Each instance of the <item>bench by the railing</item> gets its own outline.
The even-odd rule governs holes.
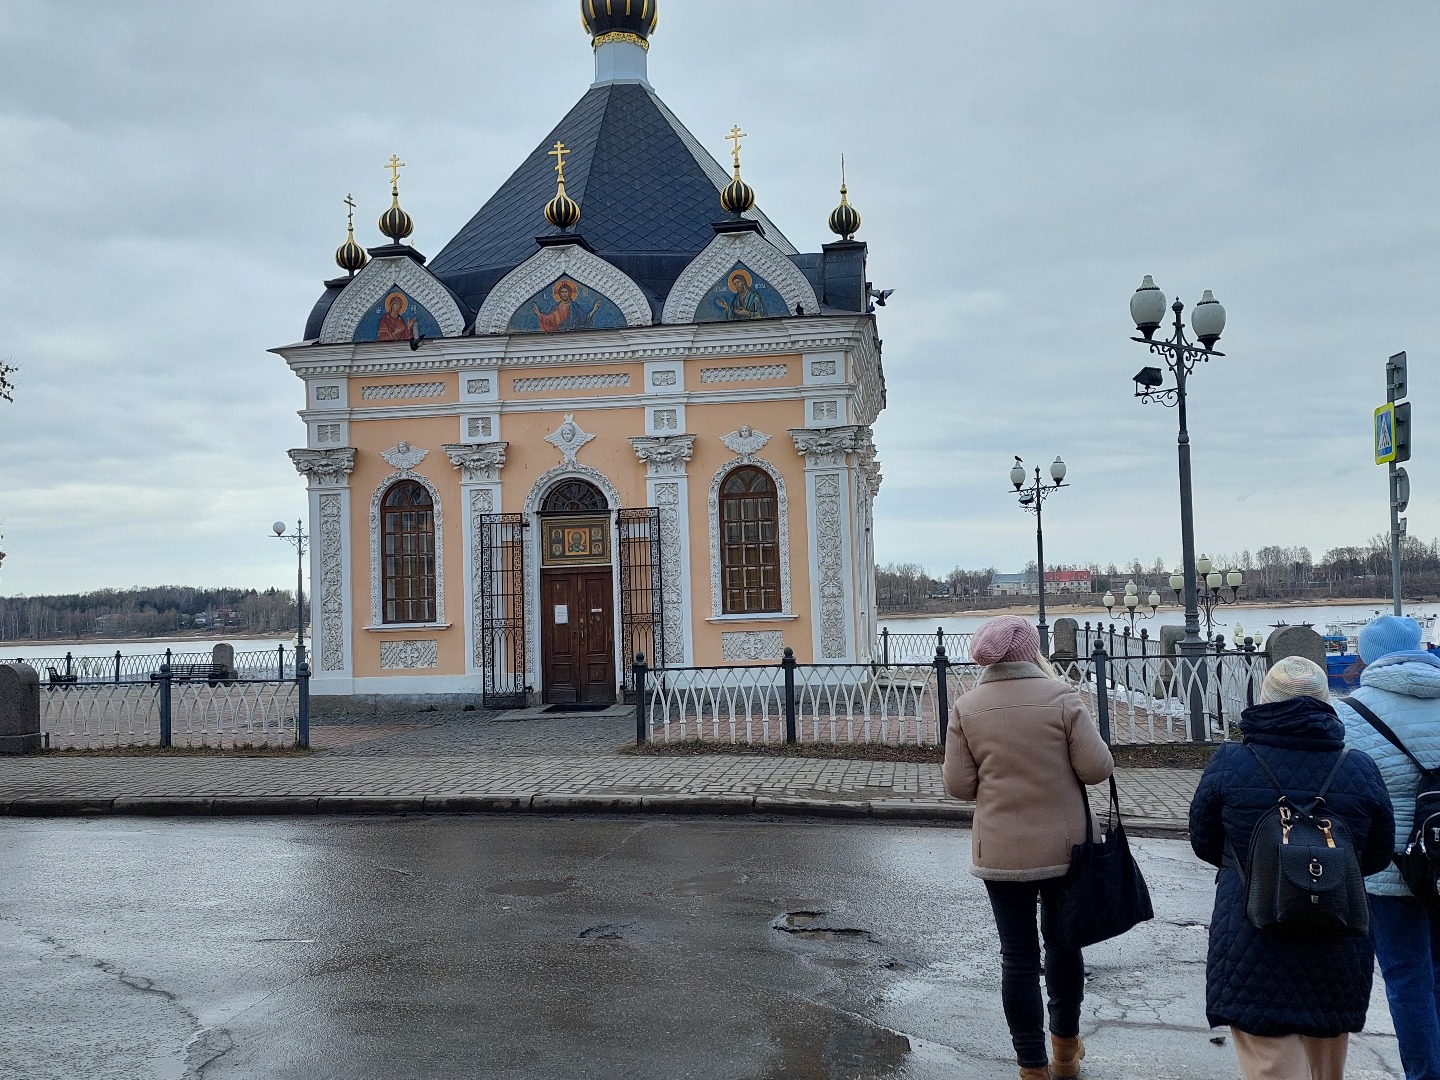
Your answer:
[[[235,672],[224,664],[211,664],[173,663],[169,666],[169,679],[178,682],[207,682],[212,688],[223,681],[234,681],[237,677]],[[164,677],[163,671],[155,671],[149,677],[153,683]]]

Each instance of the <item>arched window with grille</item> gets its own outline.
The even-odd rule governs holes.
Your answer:
[[[433,499],[425,487],[409,480],[395,483],[384,495],[381,515],[383,591],[383,622],[387,624],[427,623],[437,621],[436,595],[437,586],[435,516]]]
[[[775,481],[766,471],[753,466],[741,466],[728,474],[720,484],[719,515],[722,608],[725,615],[778,613],[782,611],[779,505]]]

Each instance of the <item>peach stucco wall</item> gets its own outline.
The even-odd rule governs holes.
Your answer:
[[[795,450],[788,429],[807,426],[798,387],[802,380],[801,357],[749,357],[686,361],[686,432],[695,435],[694,456],[688,467],[692,637],[696,665],[722,664],[722,632],[779,631],[802,663],[813,659],[805,462]],[[358,450],[350,482],[352,497],[352,609],[355,613],[354,670],[356,678],[406,677],[380,668],[380,642],[413,636],[439,640],[439,668],[413,674],[419,676],[457,676],[467,671],[465,623],[469,572],[464,559],[465,511],[461,504],[461,476],[441,447],[460,441],[458,383],[454,373],[350,381],[351,408],[374,407],[405,410],[403,418],[351,418],[350,441]],[[501,512],[520,513],[540,477],[563,463],[562,453],[546,441],[572,412],[578,427],[596,438],[579,452],[578,463],[603,474],[616,487],[624,507],[648,506],[646,467],[638,461],[629,438],[646,434],[646,413],[637,390],[645,385],[643,364],[579,366],[569,362],[562,367],[531,367],[501,372],[503,406],[498,437],[508,443],[507,462],[501,473]],[[770,436],[771,442],[757,454],[782,475],[788,496],[791,620],[712,621],[709,497],[715,474],[736,457],[719,439],[746,424]],[[403,440],[430,452],[415,470],[437,489],[441,502],[446,629],[372,630],[370,507],[377,488],[396,471],[379,456]],[[632,389],[563,389],[547,394],[515,393],[514,379],[618,373],[630,373]],[[786,363],[787,379],[779,381],[702,384],[702,368]],[[363,387],[445,381],[448,395],[423,402],[363,399]],[[746,400],[746,391],[788,388],[796,395],[787,400]],[[695,397],[719,392],[728,399],[701,405]],[[451,415],[425,415],[431,408]],[[547,400],[565,398],[550,408]]]

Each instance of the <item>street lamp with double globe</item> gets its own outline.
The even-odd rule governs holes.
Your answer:
[[[304,579],[304,558],[308,550],[309,537],[304,530],[302,521],[297,521],[297,528],[294,534],[287,533],[284,521],[276,521],[272,527],[275,537],[291,543],[297,549],[297,638],[298,656],[303,663],[304,650],[305,604],[303,587]]]
[[[1156,618],[1161,601],[1158,591],[1152,589],[1146,601],[1149,608],[1149,615],[1140,611],[1141,601],[1138,585],[1132,580],[1127,582],[1121,602],[1124,610],[1119,617],[1124,620],[1133,634],[1137,622]],[[1109,615],[1114,619],[1117,600],[1112,591],[1107,591],[1102,601]]]
[[[1019,496],[1019,504],[1025,511],[1034,513],[1037,519],[1037,560],[1039,607],[1037,627],[1043,654],[1048,657],[1050,653],[1049,629],[1046,621],[1045,600],[1045,564],[1043,548],[1043,528],[1042,511],[1044,499],[1059,489],[1068,486],[1064,481],[1067,474],[1067,467],[1059,455],[1049,468],[1051,483],[1043,483],[1040,467],[1035,468],[1033,485],[1026,487],[1027,472],[1021,458],[1017,456],[1009,475],[1011,482]]]
[[[1243,573],[1239,570],[1219,571],[1205,554],[1201,554],[1195,564],[1199,576],[1204,582],[1203,587],[1197,588],[1197,604],[1205,623],[1207,642],[1214,634],[1214,613],[1217,608],[1238,603],[1238,593],[1245,584]],[[1170,578],[1171,587],[1179,598],[1184,588],[1184,576],[1178,569]],[[1228,599],[1225,594],[1226,589],[1230,590]]]
[[[1169,309],[1173,314],[1173,333],[1168,340],[1154,340],[1166,315],[1167,299],[1148,274],[1130,301],[1131,314],[1140,336],[1133,338],[1162,359],[1175,383],[1167,388],[1165,374],[1159,367],[1146,366],[1135,377],[1135,396],[1145,402],[1157,401],[1165,405],[1177,407],[1179,424],[1178,449],[1181,505],[1182,565],[1180,574],[1185,612],[1185,638],[1180,644],[1181,654],[1198,659],[1206,649],[1201,634],[1195,551],[1190,439],[1187,423],[1186,389],[1188,379],[1198,365],[1225,354],[1213,350],[1226,325],[1226,311],[1208,289],[1192,314],[1192,328],[1199,345],[1187,338],[1183,318],[1184,304],[1177,299]],[[1209,735],[1201,695],[1193,695],[1190,722],[1191,740],[1204,741]]]

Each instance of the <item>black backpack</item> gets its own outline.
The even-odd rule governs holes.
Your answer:
[[[1389,726],[1367,707],[1355,699],[1347,697],[1341,699],[1412,762],[1420,773],[1414,811],[1413,826],[1403,848],[1395,854],[1393,861],[1414,897],[1428,906],[1440,908],[1440,767],[1428,770],[1400,740]]]
[[[1369,934],[1369,907],[1353,838],[1345,824],[1327,815],[1324,798],[1350,751],[1342,751],[1336,764],[1307,810],[1290,800],[1278,778],[1253,745],[1247,746],[1278,793],[1277,805],[1263,816],[1251,834],[1245,878],[1248,921],[1256,928],[1281,934],[1309,937]]]

